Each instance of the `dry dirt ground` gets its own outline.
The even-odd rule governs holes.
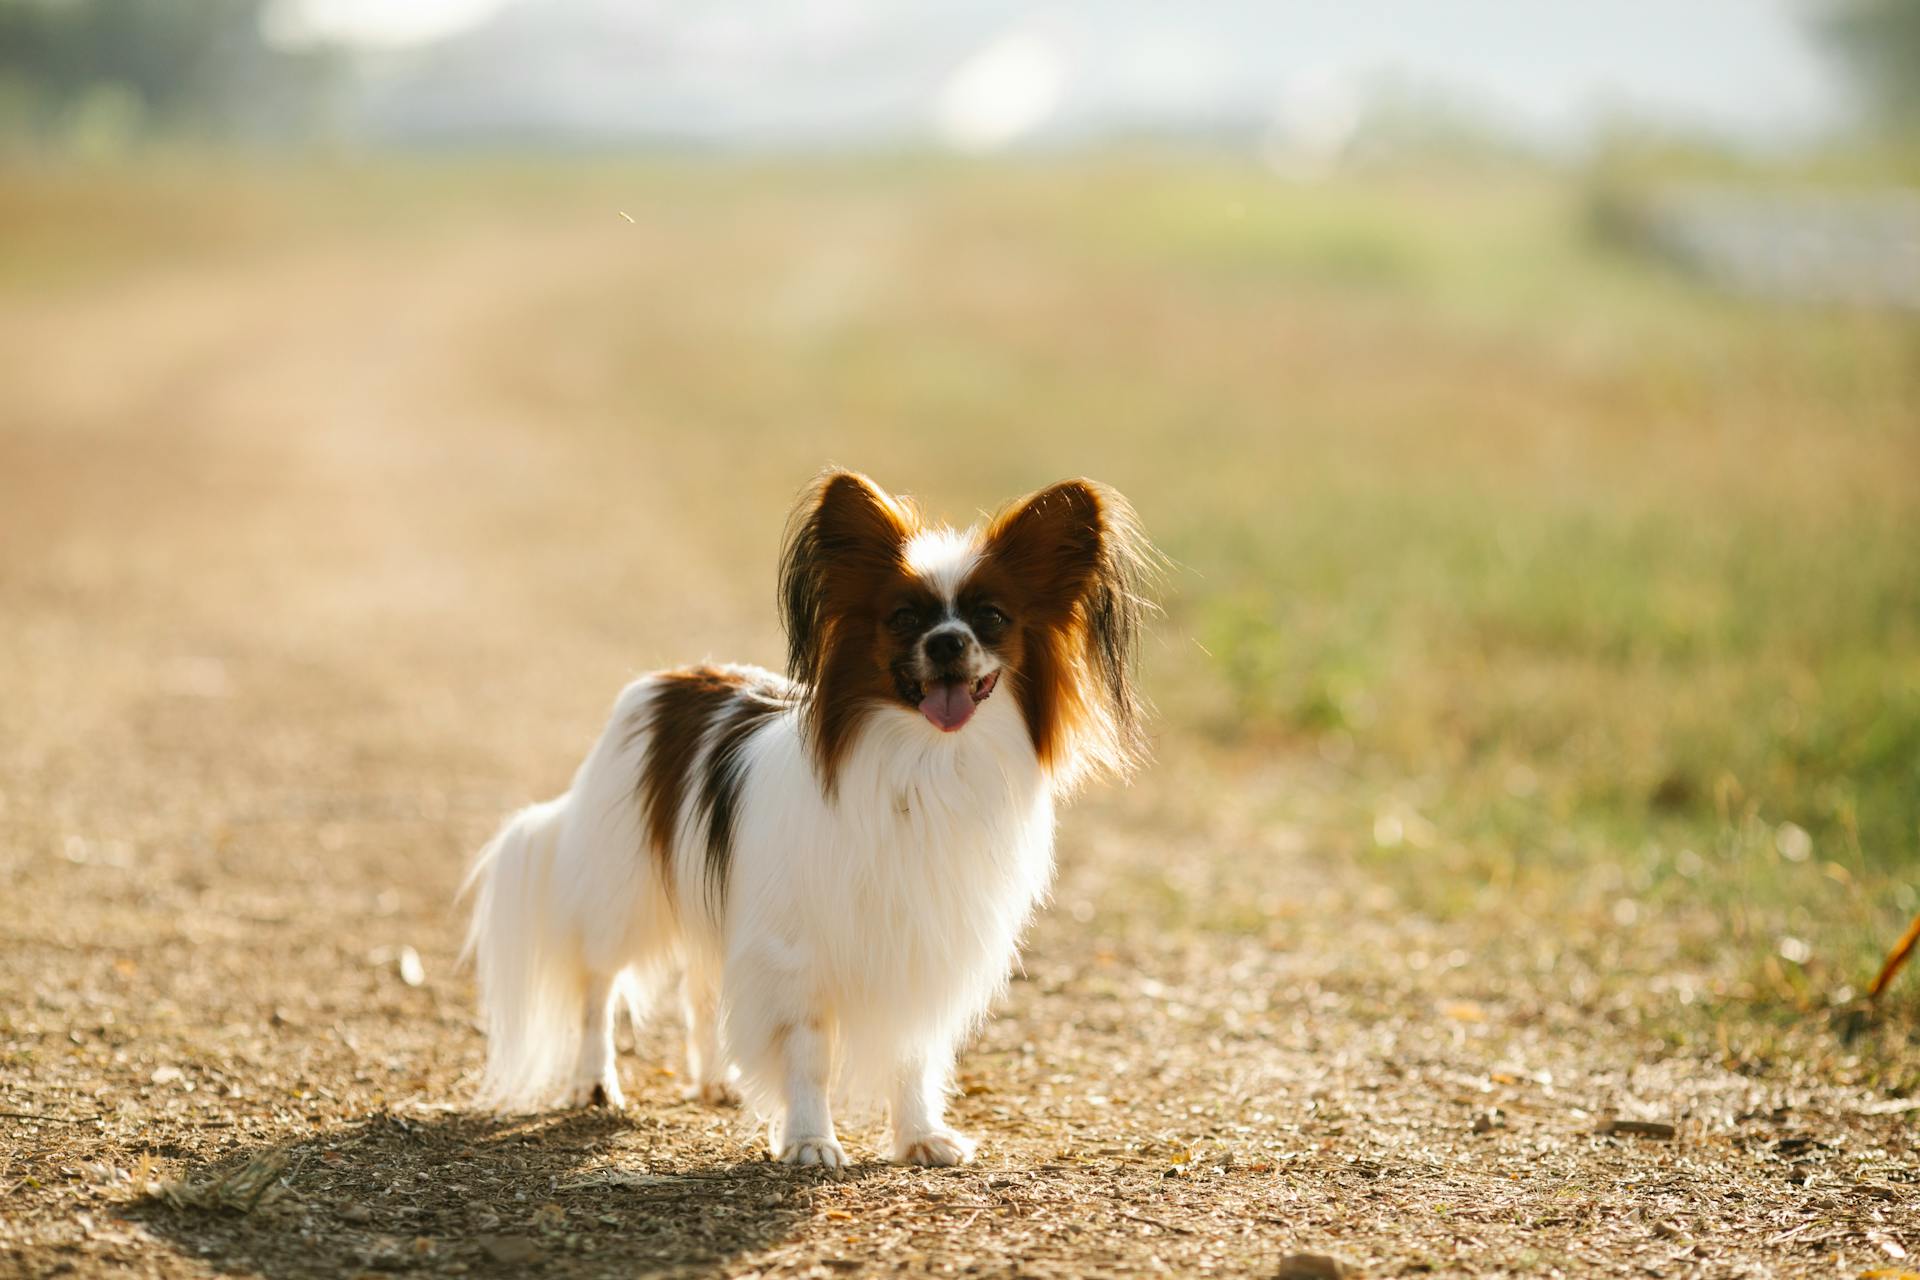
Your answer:
[[[802,441],[732,459],[711,440],[503,409],[496,373],[600,357],[548,342],[540,317],[597,286],[602,250],[572,226],[530,236],[521,226],[202,264],[0,305],[0,1194],[0,1276],[428,1275],[1276,1274],[1289,1254],[1328,1254],[1359,1274],[1892,1275],[1920,1253],[1918,1103],[1872,1086],[1874,1055],[1912,1051],[1905,1024],[1862,1032],[1687,1015],[1706,988],[1657,934],[1514,889],[1443,923],[1412,917],[1362,863],[1319,855],[1311,823],[1274,820],[1275,795],[1308,819],[1323,761],[1218,750],[1172,730],[1137,784],[1088,796],[1063,824],[1059,884],[1003,1006],[963,1059],[957,1121],[983,1140],[975,1166],[932,1172],[880,1164],[872,1121],[850,1126],[858,1167],[844,1182],[768,1164],[752,1121],[678,1100],[672,1028],[647,1027],[624,1063],[628,1110],[491,1119],[466,1107],[481,1055],[453,900],[465,860],[507,807],[561,786],[620,682],[646,665],[713,654],[771,659],[770,566],[784,496],[828,455]]]

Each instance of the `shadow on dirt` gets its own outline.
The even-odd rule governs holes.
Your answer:
[[[732,1259],[791,1236],[807,1216],[820,1175],[753,1159],[651,1174],[628,1141],[648,1121],[606,1112],[573,1112],[555,1116],[503,1119],[467,1115],[418,1120],[387,1114],[292,1145],[240,1151],[126,1207],[125,1215],[203,1266],[276,1278],[360,1275],[364,1272],[503,1275],[716,1274],[732,1270]]]

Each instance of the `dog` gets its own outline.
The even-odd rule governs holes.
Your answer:
[[[517,812],[479,854],[467,884],[475,900],[466,950],[475,961],[488,1046],[484,1099],[497,1108],[623,1104],[612,1039],[617,1008],[681,974],[689,1096],[717,1104],[744,1098],[769,1122],[770,1150],[780,1161],[838,1171],[848,1164],[831,1115],[836,1097],[885,1100],[895,1161],[943,1167],[972,1159],[976,1143],[947,1125],[944,1112],[956,1051],[1006,984],[1024,927],[1051,882],[1055,802],[1094,775],[1126,776],[1144,757],[1144,705],[1134,681],[1146,590],[1159,561],[1130,505],[1115,490],[1085,479],[1052,484],[963,532],[925,520],[915,505],[851,471],[830,470],[804,491],[788,522],[778,573],[788,674],[742,665],[703,665],[647,675],[628,685],[565,795]]]

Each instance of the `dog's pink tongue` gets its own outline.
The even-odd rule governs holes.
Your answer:
[[[946,732],[952,732],[963,726],[974,713],[975,705],[964,682],[934,684],[918,707],[932,725]]]

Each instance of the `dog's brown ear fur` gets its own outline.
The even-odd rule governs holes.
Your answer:
[[[1119,492],[1091,480],[1077,479],[1054,484],[1010,505],[991,521],[984,539],[984,558],[992,561],[1000,581],[1016,584],[1023,597],[1020,612],[1027,633],[1017,691],[1041,763],[1068,786],[1094,771],[1126,775],[1145,756],[1145,705],[1134,685],[1142,617],[1152,606],[1145,593],[1162,560],[1146,538],[1133,508]]]
[[[837,469],[823,472],[800,496],[789,519],[779,567],[779,597],[787,639],[789,676],[809,686],[804,709],[804,721],[824,788],[831,794],[838,765],[862,713],[859,692],[875,676],[870,655],[859,642],[888,580],[904,575],[903,547],[921,523],[912,504],[888,494],[863,474]]]

